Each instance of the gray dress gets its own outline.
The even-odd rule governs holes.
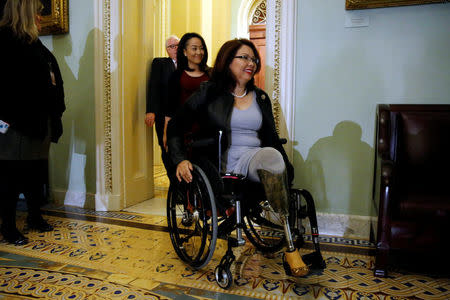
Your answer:
[[[262,125],[262,114],[258,105],[256,102],[256,95],[254,92],[253,95],[252,103],[246,110],[241,110],[234,107],[232,112],[231,121],[231,144],[228,150],[227,157],[227,162],[226,169],[228,173],[233,173],[240,174],[247,176],[250,162],[256,153],[261,150],[261,142],[258,136],[258,131]]]

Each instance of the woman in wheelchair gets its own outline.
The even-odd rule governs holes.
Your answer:
[[[256,87],[254,81],[254,76],[260,69],[260,57],[253,43],[246,39],[237,39],[226,42],[220,49],[215,62],[210,81],[202,83],[199,90],[192,95],[169,123],[168,132],[169,153],[176,166],[176,177],[179,181],[192,182],[193,164],[188,160],[184,143],[185,130],[195,119],[199,124],[199,130],[195,135],[204,138],[216,137],[219,131],[222,136],[219,143],[220,147],[214,146],[210,147],[206,154],[211,161],[217,161],[218,153],[217,148],[221,148],[220,169],[221,173],[228,173],[239,174],[252,181],[262,183],[267,199],[274,211],[281,216],[282,225],[286,234],[287,249],[284,253],[283,261],[288,275],[299,277],[307,275],[309,270],[295,247],[288,223],[289,205],[289,188],[294,176],[293,168],[288,159],[276,130],[270,99],[264,91]]]

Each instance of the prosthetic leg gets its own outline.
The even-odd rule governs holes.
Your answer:
[[[287,182],[287,176],[286,171],[279,174],[274,174],[266,170],[260,169],[257,172],[266,194],[267,199],[276,213],[280,214],[284,229],[287,242],[287,250],[283,256],[283,265],[287,274],[293,276],[298,277],[307,275],[309,272],[309,268],[303,261],[298,251],[294,245],[293,239],[288,220],[289,198],[288,194],[289,190]]]

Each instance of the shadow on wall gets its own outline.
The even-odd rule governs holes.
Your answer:
[[[52,162],[51,170],[52,174],[53,189],[61,191],[67,191],[64,204],[84,207],[86,199],[86,193],[95,194],[95,108],[94,75],[94,29],[87,36],[83,54],[79,61],[78,80],[67,62],[66,57],[72,56],[72,40],[70,35],[53,35],[53,42],[54,53],[57,59],[63,77],[65,94],[66,110],[63,116],[64,133],[59,143],[53,147]]]
[[[302,188],[305,188],[311,192],[315,200],[318,211],[324,212],[349,214],[363,215],[367,215],[370,205],[372,192],[373,148],[361,140],[362,130],[358,124],[350,121],[342,121],[335,126],[332,136],[321,138],[312,146],[305,162],[300,164],[298,158],[299,153],[295,153],[296,157],[296,164],[300,165],[299,179]]]

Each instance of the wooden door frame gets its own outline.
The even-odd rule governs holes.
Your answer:
[[[266,24],[259,24],[257,25],[249,25],[249,38],[253,43],[257,49],[259,53],[261,62],[261,68],[259,72],[255,76],[255,85],[264,90],[265,90],[265,68],[266,62],[265,64],[266,49],[265,51],[266,43]]]
[[[96,186],[95,207],[96,211],[115,211],[123,209],[126,205],[124,181],[125,171],[124,143],[123,132],[124,128],[123,119],[123,80],[122,33],[123,21],[122,9],[125,0],[95,0],[94,5],[96,30],[94,40],[95,45],[94,62],[95,77],[96,153]],[[143,48],[144,52],[152,56],[154,42],[150,41]],[[152,3],[142,2],[144,12],[150,10]],[[147,37],[154,33],[148,32],[145,26],[143,39],[147,42]],[[152,136],[152,131],[148,128],[148,141]],[[144,121],[141,126],[145,126]]]
[[[293,142],[295,135],[295,86],[296,74],[295,70],[296,62],[296,35],[297,21],[296,17],[297,11],[297,1],[266,0],[266,72],[265,89],[272,98],[275,119],[280,135],[288,139],[288,144],[284,147],[291,161],[293,157]],[[248,27],[251,11],[253,7],[261,2],[260,0],[246,0],[241,3],[238,14],[238,36],[248,38]]]

